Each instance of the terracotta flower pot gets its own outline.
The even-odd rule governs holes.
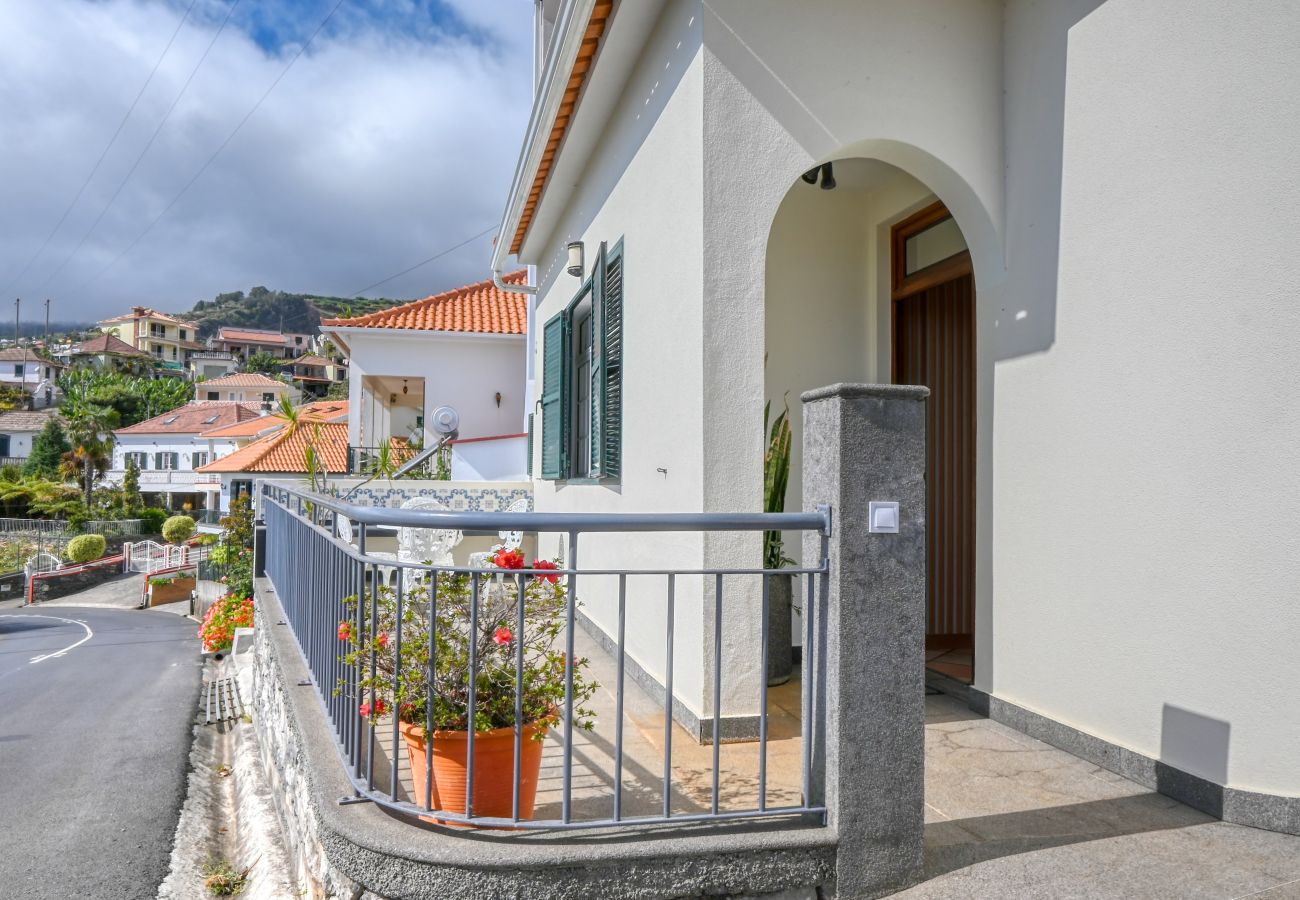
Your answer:
[[[515,734],[513,726],[476,733],[474,745],[474,815],[510,819],[512,815]],[[434,731],[432,745],[433,782],[431,794],[432,809],[464,814],[467,782],[468,731]],[[534,737],[548,729],[543,724],[530,724],[523,728],[519,811],[521,819],[530,819],[533,815],[542,755],[542,741]],[[414,787],[413,803],[423,806],[426,792],[426,745],[422,726],[401,722],[400,727],[408,754]],[[464,824],[432,817],[420,817],[427,821],[451,825]]]

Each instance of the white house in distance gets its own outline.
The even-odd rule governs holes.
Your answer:
[[[195,401],[227,401],[262,404],[269,404],[273,408],[278,407],[282,397],[288,397],[291,403],[297,403],[301,393],[292,385],[259,373],[234,373],[195,384]]]
[[[456,412],[459,437],[453,448],[453,479],[458,480],[518,480],[525,478],[527,437],[524,431],[527,301],[522,295],[497,289],[491,279],[355,318],[323,320],[321,332],[349,357],[350,444],[362,454],[398,439],[420,446],[432,446],[442,437],[430,419],[437,410],[448,407]],[[522,284],[525,273],[517,272],[506,279]]]
[[[59,375],[65,367],[62,363],[42,357],[30,348],[11,347],[0,350],[0,385],[23,389],[32,399],[33,407],[42,408],[54,405],[60,398],[57,382]]]
[[[526,264],[535,296],[529,374],[543,410],[533,465],[538,511],[753,511],[761,508],[764,401],[789,399],[799,448],[801,391],[842,381],[929,385],[929,656],[1008,722],[1039,716],[1066,748],[1088,745],[1163,765],[1162,790],[1242,798],[1238,822],[1300,831],[1300,718],[1293,698],[1260,687],[1300,683],[1298,414],[1295,399],[1300,307],[1295,298],[1300,189],[1295,173],[1300,74],[1295,10],[1276,4],[886,0],[819,2],[547,0],[536,8],[542,59],[534,109],[494,250],[495,273]],[[667,547],[704,567],[757,564],[759,542],[677,535],[590,544],[584,565],[648,563]],[[707,642],[692,636],[675,669],[679,700],[697,714],[709,714]],[[590,364],[614,401],[582,424],[569,383]],[[640,638],[639,619],[627,628],[637,662],[662,679],[663,650]],[[585,610],[607,632],[615,624],[610,599],[588,589]],[[758,677],[755,660],[727,660],[744,692]],[[570,241],[586,248],[582,278],[565,272]],[[607,312],[587,331],[589,303],[598,290]],[[789,506],[800,504],[800,460],[795,456]],[[746,712],[739,694],[723,712]]]
[[[11,410],[0,413],[0,465],[22,465],[30,455],[33,443],[36,437],[57,414],[54,408],[38,410]]]
[[[115,431],[112,464],[104,479],[111,484],[121,485],[129,459],[134,460],[140,470],[140,489],[147,502],[172,510],[183,510],[199,514],[206,512],[214,525],[219,511],[225,509],[219,502],[221,481],[219,477],[197,471],[204,465],[237,449],[241,443],[234,437],[212,440],[203,437],[204,433],[237,423],[263,419],[260,404],[220,401],[191,403],[150,419]]]
[[[292,360],[309,351],[313,341],[313,335],[301,333],[284,333],[277,331],[223,325],[210,343],[212,349],[229,352],[243,359],[259,353],[267,353],[281,359]]]

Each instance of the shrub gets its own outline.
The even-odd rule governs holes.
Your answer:
[[[242,627],[254,627],[254,607],[252,598],[228,593],[215,602],[209,609],[199,630],[199,636],[202,640],[205,649],[211,651],[227,651],[233,643],[234,629]]]
[[[68,559],[77,564],[84,564],[101,558],[106,551],[107,543],[104,535],[94,534],[86,534],[74,538],[67,544],[66,553]]]
[[[147,534],[157,534],[161,533],[162,528],[168,517],[167,511],[159,508],[145,508],[139,512],[139,517],[142,522],[142,533]]]
[[[165,520],[162,525],[162,535],[169,544],[181,544],[194,534],[196,527],[194,519],[184,515],[175,515]]]

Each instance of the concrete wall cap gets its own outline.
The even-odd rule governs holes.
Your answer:
[[[838,383],[804,392],[800,397],[804,404],[834,398],[853,399],[868,398],[921,401],[929,397],[930,391],[928,387],[913,385]]]

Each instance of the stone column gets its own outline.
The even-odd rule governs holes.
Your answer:
[[[836,895],[844,899],[886,896],[920,880],[923,868],[925,548],[925,387],[841,384],[804,393],[803,509],[832,504],[832,532],[827,545],[831,568],[814,609],[814,710],[810,720],[815,726],[814,797],[827,805],[829,824],[838,835]],[[899,502],[899,533],[869,533],[869,501]],[[814,565],[822,553],[821,537],[812,533],[805,538],[804,563]]]

